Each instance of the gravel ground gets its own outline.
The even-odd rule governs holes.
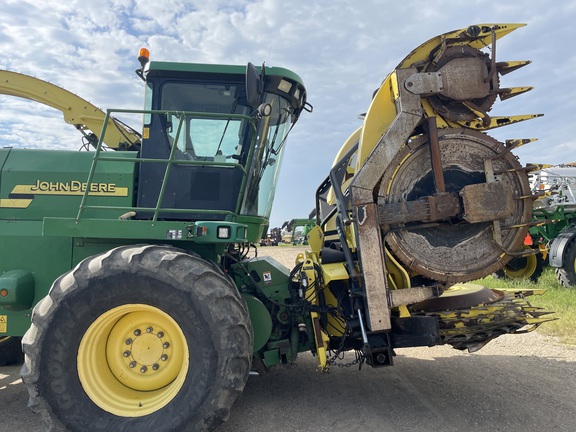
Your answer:
[[[466,431],[539,432],[544,431],[573,432],[576,428],[576,348],[561,344],[555,339],[535,333],[502,336],[476,353],[470,354],[446,347],[398,349],[394,367],[378,369],[351,367],[334,367],[327,373],[318,372],[312,355],[303,352],[294,366],[273,368],[266,376],[251,376],[243,394],[233,408],[229,421],[217,430],[223,432],[272,431],[278,432],[333,431],[429,432],[433,431],[454,432]],[[27,393],[18,375],[20,366],[0,367],[0,432],[35,432],[43,430],[41,422],[26,409]],[[290,267],[299,248],[259,248],[260,255],[270,254]]]

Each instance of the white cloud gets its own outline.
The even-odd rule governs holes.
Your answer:
[[[325,176],[340,145],[359,124],[356,116],[367,109],[373,92],[385,76],[410,51],[424,41],[438,34],[475,23],[490,22],[528,22],[528,26],[503,39],[497,48],[498,60],[532,59],[535,63],[502,79],[504,85],[534,85],[536,90],[495,107],[494,113],[502,115],[543,112],[546,117],[493,131],[497,139],[538,137],[541,141],[518,150],[522,163],[538,161],[556,163],[576,160],[576,143],[571,137],[576,102],[572,95],[572,72],[576,66],[576,53],[569,48],[573,34],[572,25],[576,16],[576,4],[535,0],[488,4],[480,1],[372,0],[359,2],[307,0],[236,0],[232,1],[148,0],[46,0],[42,2],[4,0],[0,20],[0,67],[36,76],[52,82],[78,94],[103,108],[141,108],[143,84],[133,75],[139,46],[148,46],[155,60],[244,64],[249,61],[292,69],[303,78],[315,110],[313,114],[304,113],[289,141],[273,214],[272,225],[282,224],[283,220],[306,215],[313,205],[315,188]],[[81,135],[62,121],[60,113],[32,103],[0,95],[0,146],[78,149]]]

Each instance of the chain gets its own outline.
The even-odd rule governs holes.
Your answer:
[[[360,351],[355,351],[355,358],[353,361],[344,363],[338,362],[336,361],[343,358],[339,357],[345,353],[343,351],[337,350],[331,358],[327,360],[327,365],[333,365],[340,368],[349,368],[358,364],[360,370],[365,360],[365,355]]]

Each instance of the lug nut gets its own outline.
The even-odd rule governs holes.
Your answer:
[[[134,333],[135,336],[139,336],[141,334],[141,330],[140,329],[136,329],[134,332]]]
[[[140,370],[141,373],[145,373],[147,372],[147,368],[146,366],[142,366]]]
[[[129,357],[131,354],[132,353],[128,350],[126,350],[123,354],[124,357]]]
[[[152,326],[151,328],[150,326],[146,328],[146,331],[147,333],[151,333],[153,331]]]
[[[166,361],[168,358],[169,357],[165,354],[163,354],[162,353],[161,358],[162,361]]]
[[[158,332],[157,337],[160,338],[164,337],[164,333],[162,332]]]
[[[129,339],[126,339],[125,343],[127,344],[125,345],[130,345],[132,343],[132,339],[131,338],[127,338]]]
[[[167,349],[168,347],[169,349],[170,344],[168,342],[164,342],[163,344],[163,348]]]
[[[135,361],[131,361],[133,362],[130,362],[129,366],[130,368],[134,368],[136,366],[136,362]]]
[[[152,367],[153,370],[155,371],[159,369],[159,365],[158,364],[154,364]]]

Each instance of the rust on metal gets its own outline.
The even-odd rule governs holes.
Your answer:
[[[379,218],[381,227],[392,224],[412,222],[422,222],[427,223],[448,220],[461,214],[462,210],[458,193],[444,193],[425,197],[415,201],[404,201],[387,204],[381,204],[379,207]]]
[[[502,252],[521,249],[527,228],[521,225],[530,221],[532,201],[513,199],[516,197],[530,195],[530,188],[526,174],[514,155],[507,153],[501,158],[494,160],[506,148],[503,144],[482,133],[465,129],[439,130],[439,142],[442,165],[448,198],[437,196],[434,183],[428,137],[424,136],[412,141],[409,148],[402,149],[392,163],[397,169],[388,171],[383,176],[378,194],[378,203],[381,207],[381,222],[390,220],[388,205],[404,202],[408,210],[414,201],[428,202],[428,219],[414,220],[416,216],[399,223],[389,223],[386,243],[404,265],[420,274],[442,282],[452,283],[473,280],[490,274],[499,269],[511,258]],[[430,211],[430,203],[437,201],[445,213],[433,215]],[[460,209],[448,200],[454,193],[461,199]],[[432,226],[424,227],[425,221],[434,221]],[[493,171],[503,172],[496,179]]]
[[[495,75],[497,70],[496,65],[496,26],[492,26],[491,28],[492,38],[492,50],[491,67],[487,77],[486,76],[485,80],[486,83],[490,82]]]
[[[488,65],[492,63],[489,56],[477,49],[467,46],[460,47],[450,47],[446,49],[437,63],[427,72],[441,72],[443,79],[443,89],[441,93],[426,97],[433,108],[442,118],[452,121],[476,121],[478,117],[476,113],[464,104],[464,102],[473,102],[479,112],[487,113],[492,107],[497,97],[499,86],[499,79],[498,74],[494,74],[489,81],[485,81],[489,74]]]
[[[512,187],[506,182],[502,181],[500,182],[484,183],[468,185],[463,188],[460,194],[462,198],[464,210],[463,218],[470,223],[476,223],[504,219],[512,215],[514,211],[514,205]]]
[[[500,291],[489,289],[481,285],[470,284],[458,285],[452,287],[445,291],[443,295],[437,298],[428,299],[413,305],[410,309],[417,310],[430,311],[453,310],[464,309],[483,304],[490,304],[502,300],[504,293]]]
[[[429,140],[432,169],[437,192],[442,193],[446,191],[441,158],[438,137],[438,133],[436,117],[428,117],[427,122],[428,136]]]
[[[387,294],[388,290],[388,284],[386,275],[382,239],[378,221],[377,205],[373,203],[361,206],[363,214],[363,223],[358,225],[358,236],[360,248],[359,249],[362,266],[363,282],[366,295],[366,301],[368,308],[368,326],[371,331],[377,331],[388,330],[391,328],[390,305]]]

